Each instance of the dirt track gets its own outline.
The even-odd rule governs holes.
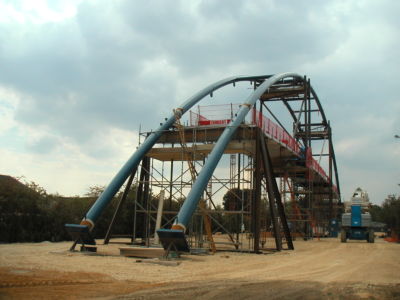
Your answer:
[[[118,245],[103,246],[98,249],[99,254],[109,254],[106,256],[67,252],[70,243],[10,244],[0,246],[0,298],[74,298],[135,299],[263,299],[319,299],[323,298],[331,299],[400,299],[400,244],[391,244],[378,239],[375,244],[369,244],[363,241],[353,241],[343,244],[336,239],[323,239],[311,241],[295,241],[295,251],[285,251],[260,255],[223,252],[207,256],[185,256],[180,260],[163,265],[153,260],[138,260],[118,256]]]

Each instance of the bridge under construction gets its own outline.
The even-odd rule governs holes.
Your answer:
[[[165,119],[156,130],[140,133],[144,140],[89,210],[80,224],[65,224],[75,241],[72,250],[77,243],[94,244],[91,232],[101,215],[123,186],[123,190],[106,235],[104,242],[109,243],[112,238],[123,236],[113,230],[127,202],[133,202],[132,217],[133,221],[132,232],[123,234],[134,244],[140,243],[148,247],[159,244],[167,251],[216,251],[220,249],[236,251],[259,252],[265,249],[294,249],[292,241],[294,237],[309,238],[331,234],[341,206],[339,179],[330,124],[326,117],[320,101],[308,78],[294,73],[285,73],[275,75],[231,77],[217,82],[201,90],[179,106],[173,109],[171,116]],[[252,93],[240,103],[231,103],[224,105],[199,105],[202,99],[229,85],[235,85],[242,82],[250,82]],[[282,121],[272,109],[278,103],[290,118]],[[293,127],[289,129],[284,126],[289,122]],[[134,188],[134,197],[130,192]]]

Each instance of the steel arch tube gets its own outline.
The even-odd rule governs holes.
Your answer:
[[[317,94],[313,88],[314,87],[310,86],[312,95],[313,95],[316,103],[321,114],[322,118],[326,125],[327,123],[328,125],[328,121],[325,115],[325,113],[322,106]],[[339,180],[337,167],[336,158],[333,145],[332,146],[332,154],[334,167],[335,173],[335,178],[337,186],[338,192],[339,201],[341,201],[341,197],[340,184]],[[332,140],[329,142],[332,143]],[[332,178],[329,179],[332,181]]]
[[[87,225],[91,231],[104,210],[121,187],[133,170],[137,169],[141,160],[157,141],[164,131],[165,131],[172,127],[176,119],[175,113],[172,114],[156,131],[152,132],[122,167],[89,210],[81,222],[81,225]],[[245,81],[262,80],[270,77],[273,75],[263,75],[259,76],[242,76],[230,77],[216,82],[201,90],[181,104],[177,109],[180,116],[186,112],[194,105],[206,96],[218,89],[229,84],[241,81]]]
[[[301,76],[295,73],[281,73],[273,76],[266,80],[247,98],[245,103],[241,105],[236,117],[225,129],[215,145],[202,169],[194,183],[189,193],[178,214],[172,229],[180,229],[185,231],[188,224],[192,216],[195,211],[201,196],[205,189],[216,167],[222,156],[225,149],[239,125],[243,122],[247,114],[264,92],[268,90],[269,87],[281,79],[289,77],[298,78],[302,78]]]

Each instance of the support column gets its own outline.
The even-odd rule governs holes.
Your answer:
[[[329,152],[329,222],[331,222],[334,217],[333,212],[333,192],[332,167],[332,144],[331,131],[330,122],[328,122],[328,132]]]
[[[172,209],[172,203],[173,187],[173,173],[174,161],[175,160],[171,159],[170,170],[170,178],[169,195],[169,211],[173,210]],[[173,144],[172,145],[173,147]]]
[[[294,248],[291,236],[289,227],[287,221],[285,212],[278,186],[276,182],[276,177],[273,171],[272,163],[268,149],[265,144],[265,140],[263,134],[260,132],[261,150],[263,155],[264,171],[266,178],[268,186],[268,190],[271,190],[271,195],[272,199],[276,202],[277,209],[282,225],[285,236],[287,243],[289,249],[293,250]]]
[[[273,229],[275,241],[276,248],[278,251],[282,251],[282,240],[280,235],[280,231],[279,224],[277,216],[278,216],[276,209],[275,202],[275,196],[273,192],[272,182],[274,179],[270,175],[268,171],[270,168],[269,163],[267,159],[267,152],[265,144],[264,137],[261,131],[257,137],[258,142],[260,151],[261,150],[263,165],[264,176],[266,181],[269,206]]]
[[[242,231],[241,229],[242,227],[242,222],[240,216],[241,215],[243,215],[243,201],[244,203],[243,191],[241,191],[241,187],[240,183],[241,177],[240,175],[241,171],[241,154],[239,153],[236,155],[238,156],[237,173],[237,179],[238,177],[237,184],[237,191],[241,194],[237,196],[241,199],[241,202],[240,209],[242,212],[241,214],[237,214],[235,218],[236,220],[237,228],[237,230],[236,241],[238,245],[240,241],[240,235]]]
[[[146,208],[146,212],[144,215],[144,232],[145,242],[148,247],[150,244],[150,211],[151,207],[150,203],[151,199],[149,199],[150,183],[150,159],[149,157],[145,157],[144,161],[145,161],[144,174],[144,178],[143,199],[143,208]]]
[[[145,163],[145,159],[142,159],[140,172],[139,176],[138,185],[136,192],[136,196],[134,208],[133,230],[133,235],[132,239],[133,241],[136,239],[137,235],[136,236],[137,230],[137,219],[138,221],[137,212],[137,203],[139,203],[143,207],[142,203],[143,189],[143,185],[145,173],[144,167]]]
[[[129,193],[130,188],[132,184],[132,182],[136,173],[136,169],[134,169],[131,174],[129,178],[125,188],[122,196],[119,201],[117,205],[117,207],[114,213],[106,234],[104,240],[104,244],[108,244],[111,237],[112,231],[112,229],[120,213],[122,207]]]
[[[136,206],[136,202],[140,203],[140,205],[142,209],[146,209],[147,205],[146,196],[146,183],[148,186],[149,176],[150,158],[145,156],[142,161],[141,166],[139,178],[139,183],[137,188],[136,197],[135,208]],[[141,233],[141,237],[144,238],[146,237],[146,218],[147,214],[145,211],[143,214]],[[137,235],[137,224],[139,224],[137,215],[137,211],[134,216],[134,226],[133,239],[136,239]]]
[[[254,252],[259,252],[260,238],[260,213],[261,191],[261,171],[260,173],[261,165],[261,156],[259,144],[259,138],[256,141],[256,153],[255,157],[254,166],[253,189],[254,190],[252,202],[252,220],[254,240]],[[257,131],[261,132],[258,128]]]
[[[163,190],[160,191],[160,196],[158,205],[158,209],[157,213],[155,230],[154,237],[154,244],[159,244],[159,238],[157,232],[157,230],[161,228],[161,224],[162,218],[164,201],[165,191]]]

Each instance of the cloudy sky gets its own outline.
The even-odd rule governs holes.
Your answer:
[[[343,194],[346,200],[358,185],[367,189],[373,202],[380,203],[387,194],[400,194],[400,140],[393,137],[400,132],[400,96],[398,92],[400,63],[399,1],[256,1],[213,0],[159,1],[148,0],[116,1],[20,1],[2,0],[0,4],[0,173],[33,180],[46,188],[47,192],[81,196],[93,184],[107,184],[137,146],[139,124],[149,130],[156,127],[162,119],[170,114],[171,109],[208,84],[228,76],[270,74],[291,71],[309,76],[323,104],[327,118],[331,120]]]

